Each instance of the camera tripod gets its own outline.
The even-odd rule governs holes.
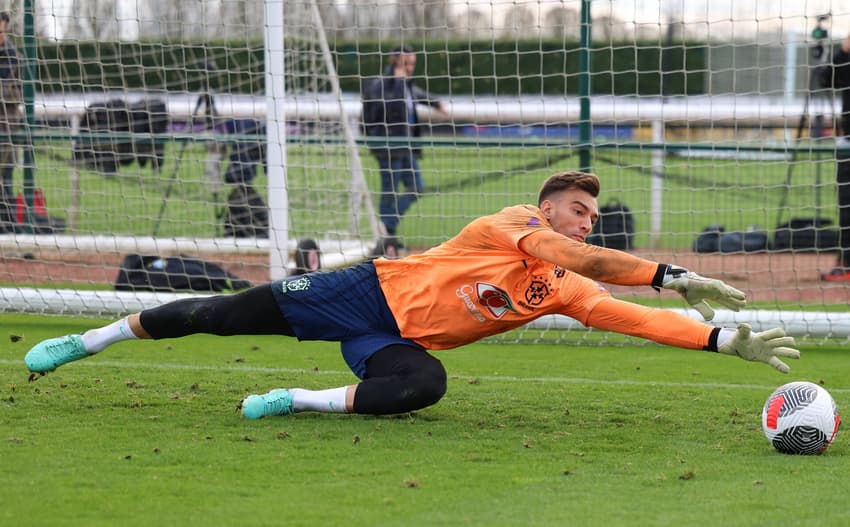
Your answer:
[[[811,69],[803,107],[796,130],[796,134],[793,143],[796,148],[801,142],[804,129],[809,128],[809,137],[816,142],[825,136],[825,116],[827,109],[834,128],[835,120],[834,102],[831,87],[824,84],[824,68],[829,68],[829,63],[821,63]],[[783,192],[778,207],[776,226],[780,225],[787,205],[798,149],[794,148],[790,153],[790,158],[787,163],[786,178],[783,187]],[[820,153],[815,153],[815,216],[819,218],[821,207],[821,172]],[[810,112],[814,112],[814,118],[808,127],[809,116]]]
[[[210,91],[202,92],[198,97],[187,127],[189,133],[194,133],[196,120],[198,119],[200,110],[204,108],[203,132],[213,130],[215,123],[215,119],[218,115],[214,98]],[[190,141],[188,137],[182,139],[173,170],[163,195],[161,206],[155,223],[152,236],[156,236],[158,232],[181,165],[185,151]],[[214,178],[210,171],[210,163],[214,151],[221,151],[220,146],[214,142],[207,145],[209,153],[206,169],[206,173],[210,180],[213,190],[213,201],[218,204],[218,192],[221,186],[220,178],[218,174],[221,154],[216,158]]]

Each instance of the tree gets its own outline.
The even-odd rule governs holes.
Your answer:
[[[541,24],[544,36],[553,38],[578,39],[580,35],[580,17],[578,12],[574,10],[559,6],[551,9],[548,11]]]
[[[533,12],[526,6],[519,4],[513,6],[508,9],[504,17],[504,27],[506,35],[514,38],[527,37],[534,35],[539,29],[536,24],[536,18]]]
[[[485,36],[493,30],[491,20],[480,10],[470,6],[466,11],[462,12],[457,16],[452,18],[449,26],[450,32],[457,36],[473,39]]]
[[[63,32],[64,38],[104,40],[116,40],[119,36],[117,19],[116,4],[115,0],[72,0],[71,9],[72,16],[68,18]]]

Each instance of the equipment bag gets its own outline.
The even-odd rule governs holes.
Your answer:
[[[113,99],[108,101],[93,103],[86,108],[80,119],[80,137],[73,142],[73,159],[99,172],[106,174],[116,174],[121,166],[125,166],[137,161],[142,168],[150,161],[156,169],[164,165],[165,149],[165,142],[155,141],[153,135],[167,132],[170,119],[165,101],[156,99],[150,100],[143,100],[130,104],[122,99]],[[116,136],[109,139],[109,132],[141,134],[141,137],[132,138]],[[106,135],[107,138],[85,137],[90,134]]]
[[[183,256],[165,257],[149,255],[129,254],[124,259],[114,285],[115,289],[121,291],[173,291],[182,290],[218,292],[243,289],[251,286],[250,282],[236,277],[216,264],[198,259]]]
[[[839,249],[839,230],[828,227],[833,224],[831,219],[819,217],[806,217],[804,218],[793,218],[788,222],[780,224],[777,228],[774,237],[773,249],[777,251],[787,251],[791,250],[804,252],[825,251],[834,251]]]
[[[633,213],[627,206],[616,199],[612,199],[605,205],[601,207],[599,219],[587,239],[588,243],[604,247],[622,250],[632,250],[635,230]]]
[[[241,139],[233,144],[229,157],[230,162],[224,176],[224,182],[229,183],[250,183],[257,175],[258,166],[266,167],[267,162],[266,147],[266,126],[263,122],[253,119],[233,119],[225,123],[226,133],[239,135]],[[256,136],[257,140],[249,140],[245,137]]]
[[[269,225],[268,208],[266,203],[253,186],[246,183],[240,183],[235,185],[227,199],[227,207],[224,213],[224,236],[229,237],[248,237],[267,238]]]
[[[754,226],[743,232],[738,231],[726,232],[724,226],[715,224],[707,227],[698,235],[693,244],[693,251],[699,253],[717,253],[756,252],[769,250],[768,233]]]

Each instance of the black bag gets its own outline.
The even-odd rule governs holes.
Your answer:
[[[172,257],[165,257],[149,255],[131,254],[125,256],[115,282],[115,289],[121,291],[177,291],[182,290],[219,292],[227,290],[238,290],[252,286],[249,281],[238,278],[215,264],[201,260],[182,256]]]
[[[588,243],[604,247],[622,250],[632,250],[635,230],[633,214],[629,208],[614,198],[613,199],[599,209],[600,214],[599,219],[587,239]]]
[[[818,217],[807,217],[805,218],[793,218],[788,222],[779,225],[776,230],[774,238],[773,249],[777,251],[787,251],[791,250],[803,252],[826,251],[834,251],[839,249],[839,230],[828,227],[833,224],[831,219]]]
[[[248,237],[267,238],[269,225],[268,208],[266,203],[253,186],[245,183],[236,184],[227,199],[227,206],[224,216],[224,236],[229,237]]]
[[[726,229],[721,225],[713,224],[703,229],[703,230],[694,241],[693,246],[693,251],[697,253],[715,253],[720,251],[720,238]]]
[[[165,143],[154,141],[152,134],[160,134],[167,131],[169,120],[166,103],[161,100],[143,100],[128,105],[123,99],[113,99],[108,101],[91,104],[85,110],[80,121],[80,132],[84,135],[88,133],[108,135],[109,132],[145,134],[149,137],[132,139],[124,137],[106,138],[95,138],[85,137],[75,140],[73,146],[73,158],[96,171],[107,174],[117,173],[120,166],[128,165],[136,161],[143,167],[150,161],[156,169],[164,164]]]
[[[725,232],[725,228],[721,225],[713,224],[704,229],[694,242],[693,249],[695,253],[717,253],[756,252],[769,250],[768,233],[753,227],[746,231]]]
[[[229,157],[229,164],[224,176],[224,182],[229,183],[243,183],[248,184],[257,176],[257,169],[261,164],[264,168],[267,164],[266,143],[266,125],[260,121],[252,119],[234,119],[225,123],[226,132],[243,137],[233,145]],[[243,136],[257,136],[256,141],[249,140]]]

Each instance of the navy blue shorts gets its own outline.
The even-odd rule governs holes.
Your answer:
[[[374,265],[369,262],[333,271],[322,271],[291,277],[272,283],[272,290],[276,301],[283,315],[290,324],[299,340],[314,340],[339,341],[345,361],[358,378],[364,379],[366,372],[365,361],[376,352],[392,344],[408,345],[420,349],[425,349],[410,340],[401,337],[397,324],[388,306],[378,281]]]

